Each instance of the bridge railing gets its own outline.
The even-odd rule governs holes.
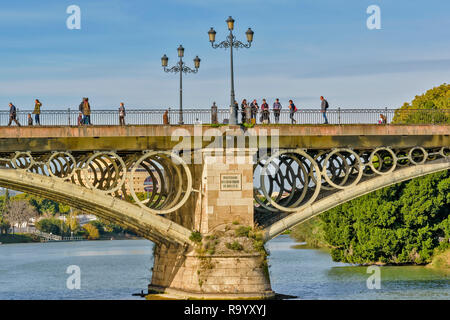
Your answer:
[[[422,109],[418,110],[414,109],[405,110],[391,109],[337,109],[327,109],[326,115],[330,124],[376,124],[380,122],[382,114],[386,119],[386,123],[409,124],[417,123],[424,124],[439,124],[450,123],[450,109]],[[40,124],[46,126],[78,126],[79,111],[68,109],[66,110],[42,110],[40,117]],[[132,125],[163,124],[163,115],[166,109],[127,109],[124,123]],[[91,124],[96,125],[119,125],[119,119],[118,110],[107,109],[109,110],[91,110]],[[185,124],[194,124],[198,123],[211,124],[211,109],[183,109],[183,119]],[[324,122],[323,114],[320,110],[312,109],[299,109],[294,115],[297,124],[320,124]],[[34,121],[34,117],[31,110],[17,110],[17,120],[25,127],[28,123],[27,118],[30,113]],[[219,123],[226,123],[229,117],[229,109],[217,109],[217,119]],[[179,110],[168,109],[169,124],[177,124],[179,120]],[[291,122],[289,110],[281,110],[279,124],[290,124]],[[0,126],[6,126],[9,121],[9,111],[0,111]],[[271,123],[275,123],[274,112],[270,110],[269,118]],[[256,124],[261,123],[261,111],[256,116]],[[242,119],[241,109],[238,113],[238,122],[241,123]]]

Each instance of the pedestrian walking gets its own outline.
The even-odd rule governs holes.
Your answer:
[[[13,120],[18,126],[21,126],[17,119],[16,118],[17,114],[17,110],[15,106],[10,102],[9,105],[10,109],[9,114],[9,121],[8,126],[11,126]]]
[[[33,113],[35,116],[35,123],[36,125],[40,125],[40,119],[41,109],[42,103],[37,99],[35,99],[35,105]]]
[[[247,122],[246,117],[246,111],[247,103],[246,99],[243,99],[242,103],[241,104],[241,123],[243,124]]]
[[[277,124],[279,123],[280,115],[282,107],[282,105],[280,103],[278,98],[277,98],[273,105],[273,111],[275,119],[275,123]]]
[[[381,114],[380,113],[380,117],[379,124],[387,124],[387,119],[385,115]]]
[[[126,125],[125,124],[125,114],[126,116],[124,104],[123,102],[120,103],[119,112],[119,124],[122,126]]]
[[[291,124],[297,123],[297,122],[294,118],[295,113],[297,112],[297,108],[291,99],[290,101],[289,99],[289,108],[290,114]]]
[[[84,98],[82,104],[80,105],[81,111],[83,114],[83,123],[86,125],[91,125],[91,121],[90,117],[91,113],[91,108],[89,102],[89,100],[86,96],[86,98]]]
[[[265,124],[269,124],[270,122],[270,117],[269,105],[267,104],[266,99],[264,99],[262,100],[261,109],[261,123]]]
[[[28,113],[27,118],[28,127],[29,126],[33,126],[33,121],[32,117],[30,113]]]
[[[326,99],[325,100],[323,96],[320,97],[321,101],[321,111],[325,122],[324,123],[324,124],[328,124],[328,121],[326,113],[329,106],[329,105]]]

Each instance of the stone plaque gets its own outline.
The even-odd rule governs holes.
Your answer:
[[[220,177],[220,190],[223,191],[238,191],[242,190],[242,183],[241,174],[221,174]]]

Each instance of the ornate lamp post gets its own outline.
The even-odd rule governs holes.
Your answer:
[[[169,58],[165,55],[161,58],[162,66],[165,72],[180,73],[180,101],[179,120],[179,124],[184,124],[183,118],[182,107],[182,76],[183,72],[186,73],[197,73],[200,66],[201,59],[197,56],[193,60],[195,69],[192,69],[186,66],[182,59],[184,55],[184,49],[181,44],[177,50],[179,59],[178,63],[174,66],[170,68],[167,68]]]
[[[229,124],[237,124],[237,110],[234,110],[235,93],[234,90],[234,80],[233,57],[233,48],[250,48],[253,38],[254,32],[249,28],[246,33],[247,39],[247,44],[241,42],[236,39],[232,32],[234,28],[234,24],[235,20],[230,16],[226,21],[228,28],[230,32],[225,41],[215,44],[215,38],[216,32],[212,26],[208,33],[211,44],[214,49],[219,48],[230,48],[230,55],[231,77],[231,88],[230,111],[230,117]]]

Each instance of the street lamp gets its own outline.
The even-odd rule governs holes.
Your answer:
[[[169,58],[164,54],[161,60],[162,66],[165,72],[180,73],[180,101],[179,120],[179,124],[184,124],[183,118],[182,107],[182,76],[183,72],[186,73],[197,73],[200,66],[200,59],[197,55],[194,60],[194,65],[195,69],[192,69],[186,66],[182,59],[184,56],[184,49],[181,44],[177,49],[179,61],[174,67],[168,68],[168,62]]]
[[[219,48],[230,48],[230,56],[231,78],[231,84],[230,115],[229,124],[237,124],[237,110],[234,110],[235,95],[234,88],[234,81],[233,58],[233,48],[250,48],[253,38],[254,32],[249,28],[246,33],[247,40],[247,44],[241,42],[236,39],[232,32],[234,28],[234,24],[235,20],[230,16],[226,21],[228,28],[230,32],[225,41],[215,44],[215,39],[216,31],[211,27],[208,33],[211,44],[214,49]]]

